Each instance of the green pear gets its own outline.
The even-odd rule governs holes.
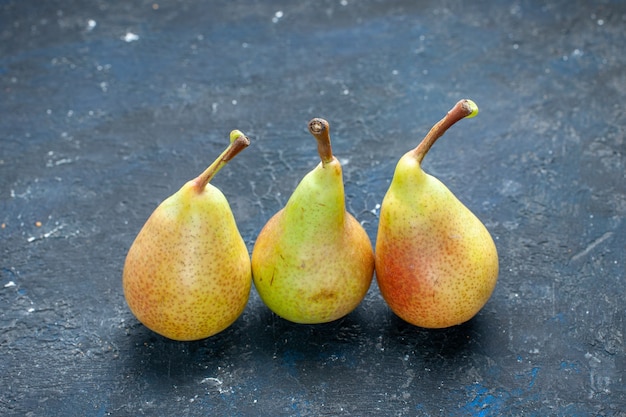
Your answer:
[[[252,252],[252,271],[254,284],[263,302],[274,312],[283,318],[296,323],[311,324],[330,322],[342,317],[353,311],[362,300],[370,287],[374,269],[374,257],[371,243],[367,234],[358,221],[346,211],[342,170],[340,163],[332,154],[328,122],[322,119],[313,119],[309,124],[309,130],[316,139],[321,162],[301,180],[283,209],[276,213],[261,230]]]
[[[447,129],[462,118],[475,116],[478,112],[476,104],[470,100],[461,100],[431,130],[418,146],[404,155],[397,164],[392,181],[381,205],[376,247],[376,275],[381,294],[394,313],[409,323],[426,328],[444,328],[466,322],[478,313],[490,297],[495,287],[498,275],[498,255],[493,239],[483,224],[467,207],[462,204],[442,182],[422,170],[421,165],[423,158],[436,140],[444,134]]]
[[[123,273],[124,294],[131,311],[146,327],[170,339],[185,341],[202,339],[218,333],[232,324],[242,313],[247,303],[251,286],[251,270],[249,252],[239,232],[229,205],[223,193],[209,182],[218,171],[237,154],[249,145],[249,140],[239,131],[235,130],[230,133],[230,145],[201,175],[185,184],[181,189],[160,204],[146,222],[130,248],[126,258]]]

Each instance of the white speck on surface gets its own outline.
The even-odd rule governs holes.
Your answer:
[[[507,197],[514,197],[519,195],[523,193],[523,185],[519,182],[508,179],[505,179],[502,184],[499,190],[500,194],[501,194]]]
[[[15,287],[16,285],[14,281],[9,281],[8,283],[4,285],[4,289],[5,288]]]
[[[222,385],[223,382],[219,379],[214,377],[207,377],[209,378],[205,378],[200,381],[201,384]]]
[[[399,73],[399,71],[395,69],[393,70],[392,71],[392,75],[398,75]]]
[[[214,377],[207,377],[209,378],[205,378],[200,381],[201,384],[206,384],[214,388],[217,388],[217,391],[221,394],[231,394],[234,392],[232,388],[233,387],[223,387],[223,382],[221,379]]]
[[[122,37],[123,40],[128,43],[139,40],[139,36],[131,32],[127,32],[124,37]]]
[[[519,228],[519,223],[514,221],[505,221],[501,223],[503,224],[502,225],[505,229],[510,231],[515,230]]]
[[[68,158],[64,158],[59,160],[58,160],[54,162],[54,165],[57,166],[67,164],[74,162],[72,159]]]
[[[28,309],[27,312],[30,313],[34,312],[35,310],[35,308],[32,308],[32,307]]]
[[[97,25],[97,22],[95,20],[91,19],[89,19],[87,23],[87,30],[90,31],[94,29]]]
[[[279,10],[277,11],[276,11],[272,19],[273,24],[274,23],[277,23],[280,19],[284,17],[284,15],[283,11]]]
[[[108,90],[108,83],[104,82],[101,82],[99,85],[102,91],[106,93]]]
[[[232,105],[237,105],[237,100],[235,99],[232,100]]]
[[[350,93],[349,88],[348,90],[347,88],[343,90],[342,93],[344,95],[349,95]]]
[[[604,234],[588,244],[585,248],[570,258],[573,262],[583,258],[587,255],[599,245],[605,241],[613,236],[613,232],[607,230]]]
[[[604,20],[602,19],[598,19],[597,21],[597,25],[599,26],[603,26],[604,24]]]
[[[27,243],[31,243],[38,240],[46,239],[57,233],[57,232],[61,230],[66,226],[63,224],[57,224],[57,226],[52,229],[46,233],[45,233],[38,237],[32,236],[28,238],[27,239]],[[70,236],[74,236],[79,234],[79,231],[77,231],[73,234],[68,235]]]

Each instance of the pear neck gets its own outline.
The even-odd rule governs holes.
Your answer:
[[[419,184],[426,178],[426,174],[421,167],[421,163],[416,159],[414,151],[408,151],[397,163],[393,178],[392,183],[401,188],[408,187],[412,190],[418,184]]]
[[[304,177],[291,196],[285,207],[285,211],[289,217],[293,216],[294,221],[301,223],[303,228],[308,229],[312,233],[316,233],[323,229],[325,233],[330,233],[335,230],[341,230],[340,225],[344,222],[346,210],[342,171],[339,163],[335,158],[335,162],[330,163],[325,166],[321,163]]]

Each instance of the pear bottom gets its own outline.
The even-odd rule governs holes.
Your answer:
[[[497,262],[489,261],[483,266],[460,275],[444,268],[432,270],[429,266],[429,261],[418,255],[404,252],[399,248],[389,248],[395,256],[377,255],[377,282],[383,297],[393,312],[405,321],[417,326],[427,328],[445,328],[461,324],[473,318],[484,306],[490,297],[496,285],[498,270]]]
[[[292,322],[303,324],[316,324],[330,322],[343,317],[354,310],[364,298],[371,284],[374,268],[374,257],[369,237],[355,218],[346,213],[345,226],[340,240],[329,239],[322,231],[316,241],[298,246],[282,239],[285,229],[281,222],[283,209],[271,218],[258,236],[252,255],[252,269],[254,284],[263,302],[277,315]]]
[[[394,313],[404,320],[416,326],[427,328],[445,328],[463,323],[471,319],[484,307],[495,288],[498,276],[498,258],[496,248],[489,233],[479,221],[466,222],[463,230],[441,230],[433,235],[421,234],[414,236],[408,233],[380,229],[376,249],[376,275],[381,294]]]

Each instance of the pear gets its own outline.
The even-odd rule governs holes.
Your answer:
[[[219,332],[230,326],[242,313],[248,301],[251,285],[251,268],[248,250],[239,232],[229,205],[223,193],[209,182],[218,171],[237,154],[249,145],[249,139],[237,130],[230,133],[230,145],[201,175],[183,185],[181,189],[161,203],[147,220],[128,251],[123,272],[123,286],[125,298],[132,312],[140,322],[153,331],[173,340],[186,341],[203,339]]]
[[[296,323],[307,324],[325,323],[339,319],[354,310],[366,295],[373,277],[374,261],[372,245],[366,232],[358,221],[346,211],[342,170],[341,164],[332,152],[329,133],[329,123],[325,120],[315,118],[308,123],[309,130],[318,142],[318,151],[321,162],[302,179],[284,207],[271,218],[260,232],[252,252],[252,271],[255,287],[264,303],[275,313],[285,319]]]
[[[469,320],[479,312],[490,297],[495,287],[498,275],[498,254],[492,238],[485,226],[467,207],[462,204],[442,182],[422,170],[421,165],[423,158],[434,143],[452,125],[463,118],[475,116],[478,112],[476,104],[470,100],[461,100],[430,131],[418,146],[404,155],[397,164],[392,181],[381,205],[376,245],[376,275],[381,294],[394,313],[404,320],[414,325],[426,328],[444,328],[460,324]]]

